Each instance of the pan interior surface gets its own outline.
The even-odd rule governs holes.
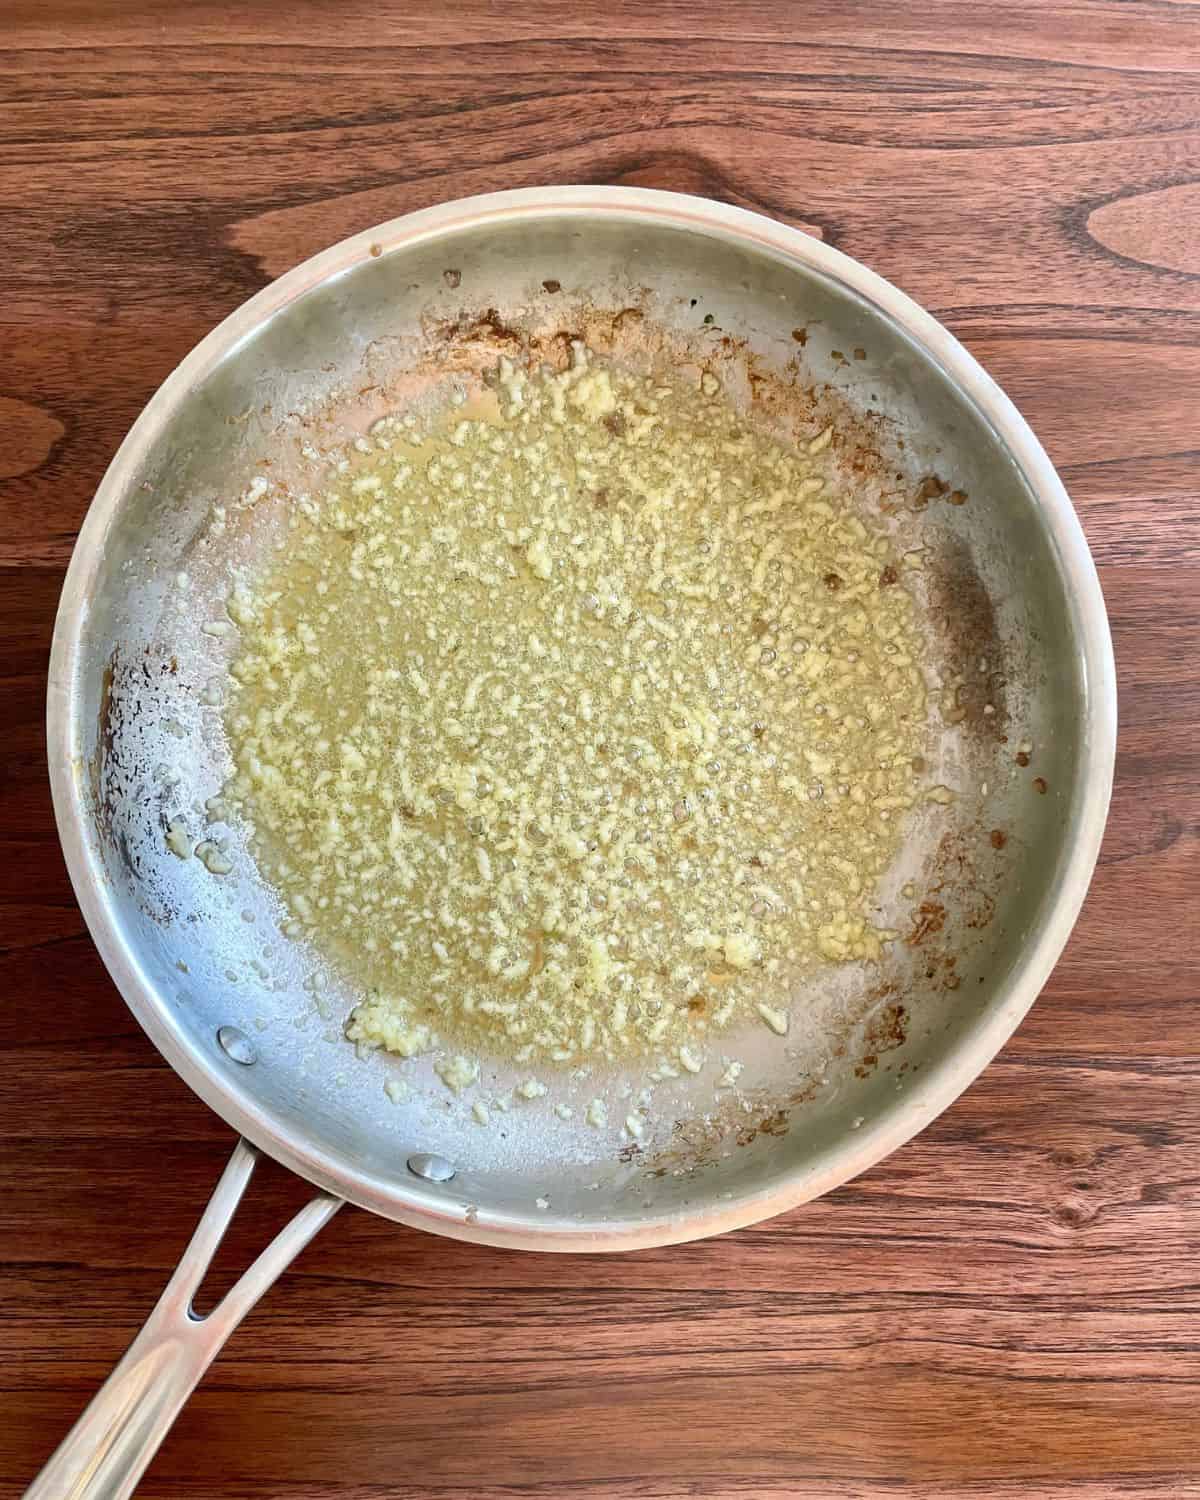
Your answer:
[[[411,217],[347,242],[276,283],[206,340],[156,396],[106,476],[71,566],[51,668],[51,749],[63,841],[89,925],[129,1004],[173,1065],[232,1124],[305,1176],[387,1216],[463,1237],[549,1248],[619,1248],[710,1234],[823,1192],[902,1142],[971,1080],[1024,1013],[1064,940],[1094,859],[1111,770],[1111,671],[1106,642],[1088,647],[1095,578],[1064,495],[1038,494],[995,412],[1029,434],[980,371],[972,392],[946,365],[967,358],[950,340],[934,351],[902,298],[883,307],[867,272],[755,216],[656,193],[508,194]],[[642,1139],[623,1132],[624,1104],[643,1089],[645,1064],[556,1080],[549,1100],[520,1102],[484,1123],[436,1077],[430,1058],[357,1057],[341,1030],[356,997],[349,988],[313,989],[313,954],[283,931],[287,918],[234,826],[218,825],[233,869],[221,876],[169,850],[166,830],[177,821],[202,838],[230,764],[218,687],[233,647],[203,625],[223,618],[231,565],[259,565],[295,495],[317,485],[330,456],[385,412],[440,397],[506,359],[554,358],[574,339],[634,368],[717,373],[743,409],[766,428],[799,443],[833,422],[835,460],[907,556],[931,623],[928,669],[936,702],[934,778],[955,793],[913,815],[899,859],[879,890],[880,922],[902,932],[880,963],[840,966],[797,998],[787,1038],[755,1026],[720,1041],[744,1065],[735,1087],[717,1087],[716,1069],[657,1082]],[[482,1069],[489,1096],[508,1094],[528,1070],[495,1058]],[[454,1174],[440,1183],[409,1168],[416,1155],[441,1157]],[[587,1124],[587,1104],[603,1095],[608,1124]]]

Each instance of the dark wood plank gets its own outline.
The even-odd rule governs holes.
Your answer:
[[[156,0],[8,0],[0,33],[0,672],[6,721],[0,784],[0,1130],[8,1172],[0,1202],[0,1497],[16,1496],[128,1341],[159,1289],[224,1161],[229,1134],[163,1065],[120,1001],[83,931],[56,842],[44,769],[43,680],[56,596],[80,517],[121,436],[161,379],[214,322],[291,263],[356,228],[448,196],[556,180],[619,181],[709,193],[805,226],[889,275],[941,316],[1020,402],[1069,483],[1102,571],[1121,671],[1121,736],[1113,816],[1083,918],[1043,997],[996,1065],[924,1135],[861,1179],[806,1209],[716,1242],[591,1261],[525,1256],[438,1242],[358,1213],[343,1213],[237,1335],[185,1413],[141,1489],[149,1500],[517,1500],[782,1500],[1009,1500],[1200,1497],[1200,1296],[1195,1257],[1200,1228],[1200,437],[1200,9],[1166,0],[915,5],[673,3],[430,7],[300,0],[286,8]],[[246,1259],[305,1193],[286,1173],[267,1172],[230,1237],[222,1274]]]

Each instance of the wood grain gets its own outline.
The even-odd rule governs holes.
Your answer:
[[[83,931],[57,847],[43,765],[43,674],[61,574],[89,497],[122,435],[161,379],[216,320],[300,257],[364,225],[450,196],[550,181],[619,181],[709,193],[807,227],[894,279],[946,321],[1020,403],[1068,481],[1102,571],[1121,672],[1121,738],[1114,809],[1098,873],[1075,936],[1040,1002],[997,1064],[921,1138],[862,1178],[806,1209],[713,1243],[594,1260],[531,1257],[436,1241],[358,1213],[343,1214],[239,1333],[180,1420],[141,1488],[148,1500],[518,1500],[748,1500],[752,1497],[1082,1500],[1200,1496],[1200,1062],[1200,8],[1170,0],[872,6],[837,3],[497,5],[261,4],[7,0],[0,37],[0,627],[5,740],[0,762],[0,1123],[7,1169],[0,1204],[0,1497],[17,1496],[152,1304],[224,1160],[229,1133],[167,1070],[123,1007]],[[268,1172],[227,1244],[226,1278],[304,1196],[294,1179]]]

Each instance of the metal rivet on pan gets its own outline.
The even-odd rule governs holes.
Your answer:
[[[251,1041],[239,1028],[228,1024],[219,1027],[216,1034],[218,1042],[226,1054],[237,1063],[244,1065],[253,1065],[257,1060],[257,1052]]]
[[[416,1175],[427,1180],[438,1182],[450,1181],[455,1175],[455,1169],[450,1162],[440,1155],[425,1153],[416,1153],[408,1158],[407,1165],[409,1170]]]

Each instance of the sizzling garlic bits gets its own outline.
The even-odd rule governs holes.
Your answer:
[[[536,374],[503,361],[489,392],[423,436],[397,417],[380,423],[319,501],[296,508],[287,545],[253,591],[235,589],[228,611],[242,633],[227,721],[236,767],[224,797],[252,826],[257,855],[301,931],[363,990],[347,1035],[406,1056],[452,1043],[455,1088],[465,1085],[487,1052],[542,1064],[642,1057],[694,1071],[714,1035],[742,1019],[786,1036],[789,996],[819,964],[876,958],[891,936],[871,925],[873,887],[897,851],[905,811],[925,793],[916,776],[927,728],[917,611],[884,535],[827,481],[827,432],[797,453],[747,426],[708,377],[701,389],[659,383],[604,365],[578,346],[568,371]]]

